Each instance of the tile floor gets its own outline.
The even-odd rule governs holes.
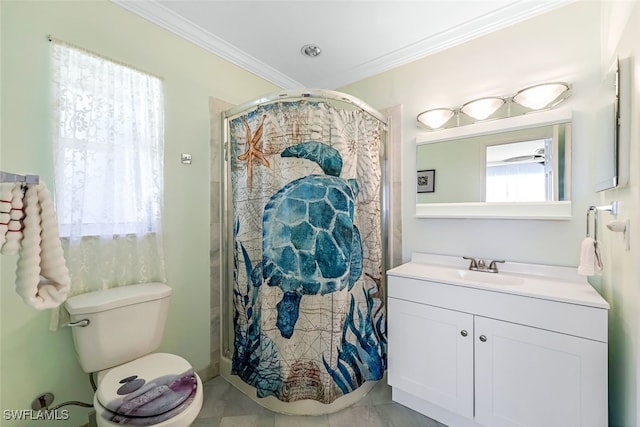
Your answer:
[[[391,401],[391,388],[383,382],[379,382],[360,402],[334,414],[315,416],[294,416],[278,414],[263,408],[220,377],[215,377],[204,384],[204,400],[202,409],[198,417],[192,426],[227,427],[446,427],[446,426],[405,407]]]

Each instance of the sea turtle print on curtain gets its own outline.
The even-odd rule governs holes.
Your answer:
[[[260,107],[230,121],[231,190],[233,210],[234,288],[234,350],[231,371],[255,387],[259,397],[272,395],[284,402],[310,398],[327,404],[356,389],[366,381],[380,379],[386,368],[386,324],[383,303],[381,220],[381,158],[383,127],[376,119],[359,110],[340,110],[324,102],[299,101],[275,103]]]
[[[271,197],[264,210],[263,219],[263,277],[268,285],[280,287],[284,293],[282,300],[277,305],[278,316],[276,325],[284,338],[291,338],[297,321],[302,295],[322,295],[343,289],[348,284],[350,290],[362,272],[362,250],[359,230],[353,223],[355,199],[359,191],[356,179],[343,180],[339,177],[342,167],[342,160],[337,150],[321,142],[309,141],[285,149],[281,154],[282,157],[295,157],[308,159],[318,163],[326,175],[309,175],[292,181]]]

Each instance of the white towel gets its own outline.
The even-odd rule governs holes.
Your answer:
[[[581,275],[590,276],[599,274],[602,272],[603,266],[599,248],[597,241],[590,237],[588,237],[583,240],[581,247],[580,264],[578,268],[578,273]]]
[[[16,183],[11,190],[10,216],[10,220],[7,226],[5,237],[6,239],[1,248],[1,253],[7,255],[17,255],[20,249],[21,240],[23,236],[22,231],[23,226],[21,221],[24,215],[23,208],[23,198],[24,194],[20,183]]]
[[[29,185],[24,200],[24,207],[25,217],[23,221],[24,227],[16,274],[16,290],[26,303],[31,305],[37,309],[55,308],[65,301],[70,289],[70,279],[59,237],[59,233],[50,193],[41,180],[38,185]]]

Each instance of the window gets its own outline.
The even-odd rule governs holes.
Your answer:
[[[55,179],[56,206],[61,236],[75,238],[86,236],[112,236],[128,234],[143,234],[157,231],[160,225],[163,182],[163,136],[164,121],[162,87],[161,80],[151,75],[53,40],[53,95]]]
[[[550,185],[551,171],[547,164],[549,159],[545,153],[551,152],[551,139],[538,139],[534,140],[514,142],[505,144],[491,145],[486,147],[486,202],[542,202],[553,199],[552,189]]]
[[[546,183],[547,181],[544,164],[536,163],[521,163],[523,164],[505,165],[487,167],[486,181],[487,183],[486,202],[531,202],[535,201],[542,202],[546,201]]]

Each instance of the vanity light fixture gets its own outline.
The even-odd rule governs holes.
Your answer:
[[[553,82],[534,85],[523,89],[508,97],[492,96],[480,98],[467,102],[458,108],[451,108],[445,107],[430,109],[417,115],[418,124],[422,127],[431,130],[436,130],[467,125],[476,122],[491,119],[513,117],[534,112],[553,108],[569,97],[571,93],[570,85],[562,82]]]
[[[460,111],[476,120],[484,120],[490,118],[501,106],[505,104],[505,99],[498,97],[486,97],[478,99],[465,103],[460,109]]]
[[[438,129],[442,127],[449,122],[449,121],[456,113],[453,109],[445,108],[438,108],[436,109],[428,110],[421,113],[417,116],[417,120],[424,125],[433,130]]]
[[[545,83],[532,86],[521,90],[512,97],[513,102],[530,109],[535,110],[539,110],[552,107],[556,105],[566,98],[561,96],[566,94],[568,97],[569,86],[565,83]]]

